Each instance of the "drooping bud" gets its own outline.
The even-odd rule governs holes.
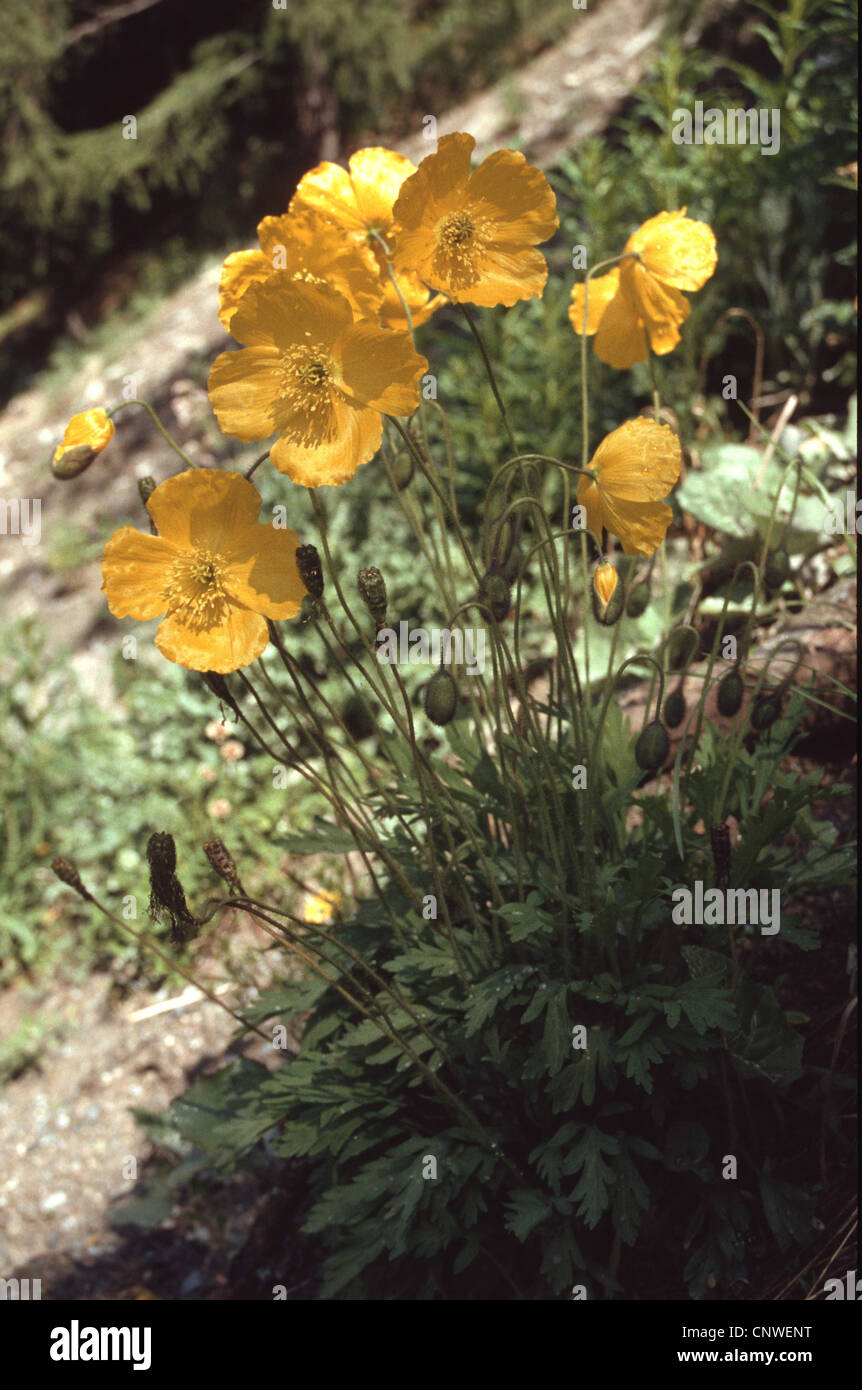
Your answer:
[[[780,698],[775,694],[770,694],[761,697],[756,701],[751,711],[750,720],[751,726],[755,731],[760,732],[770,727],[779,718],[781,707]]]
[[[629,594],[626,604],[626,615],[631,618],[638,618],[643,614],[649,603],[651,595],[649,583],[646,579],[636,584]]]
[[[449,671],[440,668],[431,678],[424,690],[424,704],[427,717],[436,725],[443,726],[451,722],[456,712],[458,699],[456,682]]]
[[[698,644],[697,635],[690,628],[677,628],[669,636],[666,649],[667,653],[668,669],[673,670],[678,670],[685,666],[693,656]]]
[[[380,569],[372,566],[359,571],[357,578],[357,586],[360,596],[374,621],[379,626],[386,617],[388,599],[385,581]]]
[[[70,480],[85,471],[111,440],[114,434],[114,425],[102,408],[96,408],[74,415],[67,425],[62,442],[55,451],[51,466],[54,476],[62,480]]]
[[[168,832],[154,832],[150,837],[147,847],[151,888],[149,912],[152,919],[159,922],[166,915],[171,923],[170,942],[176,946],[182,945],[192,939],[199,923],[188,907],[183,888],[176,875],[176,850],[173,838]]]
[[[503,567],[503,573],[505,578],[510,585],[516,584],[521,573],[521,569],[525,556],[524,550],[519,542],[513,546]]]
[[[738,668],[734,667],[720,682],[717,691],[717,707],[720,714],[725,717],[732,717],[738,712],[741,706],[744,694],[744,683]]]
[[[395,489],[399,492],[408,487],[413,478],[415,471],[415,462],[412,452],[408,450],[399,452],[392,465],[392,479]]]
[[[145,506],[155,490],[157,485],[154,479],[149,476],[138,478],[138,489],[141,500]]]
[[[677,728],[685,716],[687,707],[681,687],[677,688],[669,694],[665,701],[663,711],[664,722],[668,728]]]
[[[603,560],[594,568],[591,590],[592,606],[595,619],[603,625],[610,626],[616,623],[622,615],[624,603],[624,588],[615,565],[611,561]]]
[[[480,603],[490,611],[495,621],[500,622],[507,617],[512,608],[511,587],[500,569],[491,569],[483,577],[479,587],[478,596]]]
[[[767,591],[776,592],[781,589],[789,574],[789,559],[785,550],[777,549],[767,556],[764,572],[764,580]]]
[[[226,704],[239,719],[240,712],[237,704],[228,687],[225,677],[220,673],[211,671],[201,672],[202,678],[210,690],[214,693],[221,703]]]
[[[635,749],[635,758],[638,765],[643,771],[655,771],[663,765],[668,755],[669,749],[669,738],[666,730],[659,720],[655,720],[645,725],[637,741]]]
[[[300,576],[310,596],[316,601],[322,598],[324,590],[324,581],[322,567],[318,550],[313,544],[299,546],[296,551],[296,563]]]

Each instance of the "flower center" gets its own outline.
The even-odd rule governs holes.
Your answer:
[[[443,221],[438,230],[438,241],[451,252],[462,247],[471,240],[474,234],[474,226],[469,214],[463,211],[450,213]]]
[[[172,564],[163,594],[169,613],[178,615],[184,623],[195,631],[203,631],[220,625],[226,617],[228,599],[225,585],[226,567],[223,558],[215,552],[200,547],[183,552]]]
[[[318,445],[330,439],[335,431],[333,399],[339,389],[337,367],[327,346],[320,344],[299,344],[285,351],[280,360],[281,393],[287,417],[279,421],[279,426],[288,438],[308,446]]]

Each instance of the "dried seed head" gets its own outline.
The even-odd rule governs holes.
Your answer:
[[[153,921],[161,921],[166,915],[171,923],[171,944],[181,945],[192,939],[199,923],[188,908],[183,888],[176,876],[176,850],[173,838],[168,832],[154,832],[150,837],[147,847],[147,856],[149,864],[151,893],[148,911]]]
[[[155,490],[157,485],[152,477],[147,476],[138,479],[138,489],[141,500],[145,506]]]
[[[210,864],[218,875],[227,883],[233,893],[239,896],[245,896],[234,859],[222,841],[217,838],[204,844],[203,848]]]
[[[61,881],[74,889],[86,900],[92,900],[91,895],[84,885],[77,869],[70,859],[63,857],[58,857],[53,861],[51,866],[54,873]]]
[[[296,563],[301,578],[310,596],[315,600],[321,600],[324,590],[324,581],[322,567],[318,550],[313,544],[299,546],[296,551]]]

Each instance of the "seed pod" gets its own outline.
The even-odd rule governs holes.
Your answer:
[[[663,765],[669,751],[669,740],[667,732],[660,720],[655,720],[644,727],[637,741],[635,749],[635,758],[638,765],[643,771],[654,771]]]
[[[735,667],[720,681],[717,692],[717,707],[720,714],[725,717],[730,717],[736,714],[740,709],[744,694],[744,684],[739,669]]]
[[[759,697],[753,706],[750,717],[751,726],[755,731],[760,732],[770,727],[780,715],[780,698],[774,694]]]
[[[203,849],[210,864],[215,871],[228,885],[233,893],[239,896],[244,896],[244,892],[235,862],[229,851],[222,841],[217,839],[204,843]]]
[[[651,597],[649,583],[645,579],[634,586],[629,595],[626,605],[626,613],[628,617],[636,618],[642,615],[648,606]]]
[[[156,488],[155,480],[149,476],[138,478],[138,487],[139,495],[143,504],[146,505]]]
[[[767,557],[764,573],[764,580],[767,591],[775,592],[781,589],[789,574],[789,559],[786,551],[779,549],[770,553]]]
[[[369,567],[359,571],[357,578],[357,587],[360,595],[371,616],[378,625],[382,622],[386,615],[387,605],[387,592],[385,582],[381,571],[376,567]]]
[[[299,546],[296,551],[296,564],[301,578],[310,596],[315,600],[321,599],[324,591],[324,581],[321,562],[318,550],[313,544]]]
[[[502,571],[495,569],[487,571],[481,582],[478,596],[481,603],[488,608],[496,621],[503,621],[508,615],[512,608],[511,589]]]
[[[663,714],[665,724],[670,728],[677,728],[684,718],[687,707],[681,688],[677,688],[665,699]]]
[[[424,705],[427,716],[435,725],[444,726],[452,721],[456,711],[458,697],[456,683],[450,672],[441,667],[431,678],[424,690]]]
[[[591,591],[593,613],[597,621],[603,625],[610,626],[616,623],[622,615],[624,600],[624,588],[616,568],[610,561],[601,561],[594,570]]]

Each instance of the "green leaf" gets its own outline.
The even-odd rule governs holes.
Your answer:
[[[535,1228],[551,1214],[552,1208],[550,1198],[534,1189],[518,1189],[512,1193],[510,1201],[506,1203],[508,1214],[505,1220],[506,1228],[512,1232],[522,1243]]]

